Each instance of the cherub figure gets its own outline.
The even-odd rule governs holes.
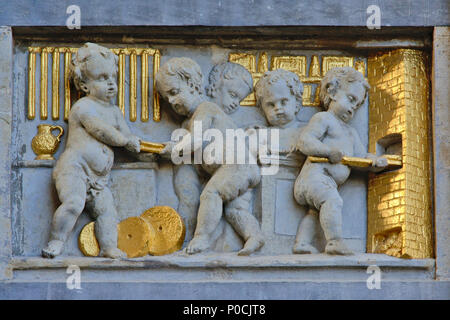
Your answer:
[[[299,79],[297,75],[289,71],[282,69],[278,69],[273,71],[269,71],[264,74],[257,83],[255,87],[255,93],[257,104],[262,110],[269,124],[270,128],[280,129],[279,132],[280,141],[278,150],[280,154],[287,154],[292,149],[292,145],[297,142],[300,122],[295,118],[302,105],[303,84]]]
[[[353,253],[344,244],[342,233],[342,213],[343,201],[338,192],[338,187],[348,179],[351,168],[340,163],[343,156],[365,157],[373,160],[373,165],[370,170],[379,171],[387,166],[387,159],[367,153],[356,130],[348,124],[357,110],[364,102],[368,93],[369,85],[361,73],[350,67],[333,68],[322,78],[320,93],[320,100],[325,111],[315,114],[301,132],[298,140],[297,149],[307,156],[327,157],[330,163],[313,163],[308,158],[294,184],[294,197],[299,204],[309,206],[310,210],[300,223],[293,249],[293,253],[318,253],[317,249],[311,244],[316,226],[319,222],[324,232],[326,242],[325,253],[330,254],[348,255]]]
[[[219,106],[227,114],[234,113],[240,105],[240,102],[252,92],[252,77],[249,71],[241,65],[231,62],[224,62],[216,65],[211,70],[208,78],[209,82],[206,88],[206,94],[210,100]],[[202,185],[203,175],[201,175],[202,170],[196,170],[193,165],[187,164],[184,164],[174,167],[174,188],[179,200],[178,211],[187,219],[188,230],[194,230]],[[250,211],[252,194],[250,189],[248,192],[226,205],[224,210],[226,219],[230,218],[236,214],[238,210],[245,210]],[[184,121],[182,127],[186,128],[190,119]],[[230,221],[241,221],[238,219],[233,219]],[[187,234],[188,239],[193,236]]]
[[[156,77],[158,91],[169,103],[177,114],[188,117],[187,129],[191,134],[185,135],[179,143],[167,143],[161,154],[167,154],[178,153],[189,148],[193,153],[198,143],[194,142],[194,127],[201,122],[202,130],[213,129],[219,130],[224,137],[227,129],[237,129],[236,123],[217,105],[204,100],[202,85],[202,73],[198,64],[189,58],[172,58],[162,66]],[[257,164],[241,164],[211,163],[203,161],[200,167],[211,177],[201,193],[197,219],[197,224],[193,238],[186,248],[186,253],[192,254],[204,251],[210,246],[211,236],[218,226],[223,213],[223,205],[231,202],[258,184],[261,179],[260,169]],[[245,242],[244,248],[237,254],[247,255],[259,249],[264,243],[258,222],[254,216],[242,210],[237,217],[228,219]],[[201,141],[200,147],[207,147]],[[240,221],[234,224],[233,219]],[[222,154],[226,153],[226,145]]]
[[[117,93],[116,77],[117,73],[117,57],[107,48],[91,43],[86,43],[77,53],[72,60],[70,68],[74,83],[78,90],[82,90],[87,96],[80,99],[72,106],[68,119],[69,132],[66,148],[56,163],[53,173],[53,177],[61,204],[55,212],[52,222],[49,244],[42,251],[43,257],[52,258],[62,253],[64,244],[84,208],[88,209],[95,220],[95,232],[101,248],[101,256],[113,258],[125,257],[124,253],[117,248],[117,214],[112,194],[107,185],[114,158],[112,147],[124,147],[128,150],[136,153],[140,151],[140,139],[131,133],[118,106],[112,103]]]

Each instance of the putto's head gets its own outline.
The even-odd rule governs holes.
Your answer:
[[[214,66],[209,75],[209,83],[206,89],[207,95],[228,114],[235,112],[243,99],[250,94],[253,88],[253,80],[249,71],[241,65],[230,62],[224,62],[226,63],[221,63]]]
[[[352,119],[356,111],[365,101],[370,87],[363,75],[358,71],[351,67],[340,67],[338,68],[334,68],[328,71],[322,80],[321,84],[320,95],[321,104],[324,109],[334,113],[338,118],[345,122],[347,122]]]
[[[83,47],[79,48],[76,54],[72,59],[70,66],[70,71],[72,79],[77,89],[83,91],[85,94],[107,102],[114,98],[117,93],[117,63],[118,59],[116,55],[114,55],[110,49],[93,43],[86,43]]]
[[[203,78],[200,66],[194,61],[188,58],[183,57],[181,58],[172,58],[169,60],[161,67],[156,76],[156,83],[157,89],[164,99],[168,101],[176,113],[184,116],[188,116],[194,111],[197,106],[203,99]]]
[[[255,92],[257,104],[263,111],[269,123],[273,126],[278,126],[282,127],[286,126],[295,120],[295,116],[300,109],[302,105],[303,84],[299,79],[297,75],[289,71],[282,69],[278,69],[276,70],[266,72],[257,83],[255,87]]]

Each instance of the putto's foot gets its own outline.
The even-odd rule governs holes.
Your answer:
[[[294,254],[316,254],[320,252],[315,248],[315,247],[310,244],[306,243],[296,243],[293,248],[293,250],[292,250]]]
[[[194,236],[194,237],[190,242],[186,248],[186,253],[191,254],[199,253],[208,249],[209,245],[208,241],[208,237],[202,236]]]
[[[126,254],[119,249],[117,248],[108,248],[106,249],[102,249],[100,253],[100,256],[109,258],[114,259],[126,258],[127,256]]]
[[[53,258],[61,254],[63,249],[64,243],[63,241],[57,240],[52,240],[48,243],[47,247],[42,250],[42,256],[45,258]]]
[[[264,242],[263,238],[259,237],[250,237],[246,242],[243,248],[238,253],[239,256],[247,256],[255,252],[261,248],[264,244]]]
[[[353,255],[353,252],[347,248],[347,247],[341,239],[335,239],[337,240],[332,240],[328,241],[328,242],[325,249],[325,253],[332,255]]]

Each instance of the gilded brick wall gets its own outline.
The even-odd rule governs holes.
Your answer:
[[[377,142],[388,135],[397,134],[401,136],[401,148],[403,167],[399,170],[370,175],[368,190],[368,227],[367,252],[386,253],[398,257],[423,258],[432,257],[432,236],[430,182],[430,165],[429,161],[430,149],[428,138],[429,134],[428,83],[425,54],[418,50],[401,49],[372,56],[368,60],[368,78],[371,86],[369,120],[369,151],[376,154]]]

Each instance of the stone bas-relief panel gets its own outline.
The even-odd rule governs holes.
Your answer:
[[[146,101],[155,108],[154,87],[145,100],[146,84],[142,72],[149,72],[148,83],[154,83],[154,74],[146,68],[140,57],[137,61],[125,54],[121,65],[119,53],[119,92],[118,103],[133,133],[147,141],[163,143],[169,141],[172,130],[181,126],[182,119],[174,115],[166,101],[160,101],[161,122],[146,121],[145,102],[141,105],[135,101]],[[335,52],[293,52],[285,53],[281,51],[269,51],[256,54],[260,59],[256,67],[248,68],[255,84],[255,78],[261,78],[264,72],[278,68],[285,68],[297,74],[302,81],[306,80],[303,86],[303,105],[294,116],[299,128],[305,126],[313,114],[318,113],[317,102],[320,78],[326,73],[325,69],[337,66],[342,63],[364,71],[366,57],[349,57],[344,53],[339,53],[344,59],[329,59],[339,55]],[[144,211],[154,205],[168,205],[178,210],[180,201],[173,183],[174,178],[173,165],[163,161],[159,169],[141,169],[129,174],[118,167],[116,173],[124,183],[120,189],[112,183],[111,189],[115,199],[119,218],[123,218],[140,215]],[[287,204],[277,196],[281,193],[288,200],[287,193],[279,190],[288,188],[286,183],[265,184],[264,178],[260,185],[256,186],[252,192],[251,211],[260,225],[265,239],[265,244],[257,254],[276,254],[281,252],[290,253],[295,237],[290,229],[286,230],[283,217],[288,217],[287,221],[299,222],[307,212],[295,203],[294,197],[290,198],[291,204]],[[367,216],[366,193],[367,186],[364,175],[352,174],[349,181],[340,190],[344,202],[343,217],[343,237],[354,252],[365,252]],[[29,143],[35,134],[37,125],[43,122],[60,125],[67,131],[67,126],[62,117],[57,118],[55,113],[51,121],[37,117],[30,119],[30,109],[20,108],[15,113],[16,126],[14,127],[16,147],[14,151],[16,162],[20,162],[16,171],[25,173],[29,169],[25,162],[35,158]],[[226,49],[218,50],[205,47],[201,48],[189,47],[183,48],[166,46],[159,48],[161,65],[173,57],[188,56],[197,62],[203,74],[203,87],[207,86],[206,79],[214,65],[232,60],[233,51]],[[229,117],[236,122],[237,127],[245,128],[250,125],[271,126],[261,107],[251,106],[247,98]],[[16,248],[23,247],[23,232],[36,233],[45,230],[35,226],[46,224],[48,230],[51,217],[56,205],[54,189],[52,200],[45,204],[38,216],[32,216],[31,221],[43,220],[14,231],[18,242]],[[228,222],[222,220],[216,247],[236,251],[242,246],[242,240]],[[351,123],[356,129],[361,137],[363,146],[367,149],[368,105],[367,100],[362,106]],[[26,68],[31,58],[23,47],[16,55],[16,72],[19,79],[17,87],[27,84]],[[287,158],[286,162],[281,164],[281,172],[285,171],[300,170],[302,160],[297,168]],[[116,149],[116,161],[132,162],[136,160]],[[68,242],[75,244],[82,225],[78,223]],[[35,256],[42,244],[34,244],[30,242],[26,251]],[[56,160],[60,157],[67,141],[67,135],[63,135],[59,150],[55,155]],[[19,97],[15,97],[16,102],[26,100],[26,91],[22,88],[18,92]],[[42,102],[44,89],[40,83],[36,101]],[[73,255],[82,254],[73,245],[66,254]],[[18,208],[14,213],[18,221],[23,220],[23,214]],[[188,226],[187,234],[194,234],[195,222]],[[36,80],[45,79],[36,65]],[[290,173],[288,181],[294,182],[298,172]],[[318,248],[325,246],[319,235],[316,240]],[[47,94],[53,96],[52,86],[47,86]],[[24,196],[19,202],[32,206]],[[130,75],[129,86],[120,84],[126,80]],[[111,48],[118,48],[116,44],[106,45]],[[38,166],[32,170],[47,170]],[[137,54],[137,51],[130,50],[130,55]],[[185,246],[188,245],[190,239],[186,239]],[[34,184],[34,176],[29,183]],[[60,71],[64,67],[60,64]],[[148,182],[146,175],[150,175]],[[272,195],[277,195],[274,200]],[[52,62],[48,66],[56,64]],[[41,233],[45,237],[46,232]]]

